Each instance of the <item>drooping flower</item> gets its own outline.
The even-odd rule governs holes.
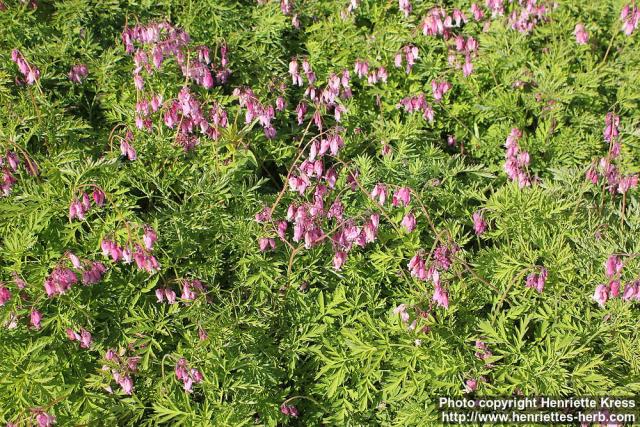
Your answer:
[[[41,427],[52,427],[56,422],[56,417],[43,411],[40,411],[36,416],[36,421],[38,422],[38,426]]]
[[[616,139],[619,134],[618,128],[620,121],[620,117],[612,112],[608,112],[605,118],[605,127],[603,132],[603,136],[605,141],[610,142]]]
[[[157,241],[157,234],[153,228],[145,224],[144,228],[143,241],[146,249],[149,250],[153,250],[154,243]]]
[[[11,294],[8,288],[0,285],[0,306],[4,306],[9,299],[11,298]]]
[[[605,304],[608,299],[609,295],[609,290],[607,286],[603,284],[601,284],[596,287],[593,297],[591,298],[601,306],[599,307],[604,307]]]
[[[265,252],[269,250],[275,249],[275,240],[272,238],[260,238],[259,241],[259,248],[261,252]]]
[[[33,308],[30,314],[30,322],[33,328],[37,330],[41,328],[41,325],[42,315],[38,310],[34,309]]]
[[[579,23],[575,25],[574,33],[576,40],[576,42],[581,45],[587,44],[589,40],[589,34],[586,30],[583,24]]]
[[[473,213],[472,217],[474,229],[475,234],[479,236],[486,232],[487,226],[487,224],[482,215],[481,211],[477,211]]]
[[[404,206],[408,206],[411,200],[410,189],[406,187],[399,187],[394,193],[392,200],[392,207]]]
[[[449,300],[447,291],[439,285],[436,284],[434,291],[433,298],[434,301],[439,305],[445,308],[445,309],[448,308],[449,304]]]
[[[416,225],[416,220],[414,214],[410,212],[403,217],[401,224],[404,227],[406,231],[410,233],[415,229]]]

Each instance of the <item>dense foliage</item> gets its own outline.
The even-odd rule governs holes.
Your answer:
[[[0,422],[16,425],[428,425],[438,422],[437,396],[488,395],[632,395],[640,392],[640,262],[640,212],[637,183],[640,164],[638,7],[625,1],[466,0],[452,1],[299,0],[15,1],[0,1]]]

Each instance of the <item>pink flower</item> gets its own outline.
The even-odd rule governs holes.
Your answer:
[[[9,299],[11,298],[11,294],[8,288],[4,287],[5,286],[0,286],[0,306],[4,306]]]
[[[609,282],[610,296],[613,298],[618,297],[620,294],[620,281],[616,280],[613,280]]]
[[[392,207],[404,206],[408,206],[411,200],[410,189],[406,187],[402,187],[397,189],[394,194],[392,200]]]
[[[475,379],[468,379],[465,381],[465,385],[464,389],[465,393],[470,393],[476,390],[477,389],[478,381]]]
[[[261,252],[264,252],[270,250],[275,249],[275,240],[272,238],[262,238],[260,239],[259,240],[259,247]]]
[[[119,383],[121,387],[123,392],[128,395],[131,395],[133,390],[133,382],[131,378],[128,375],[121,378],[120,379]]]
[[[79,269],[83,268],[79,258],[74,254],[72,252],[68,252],[67,255],[71,262],[74,268]]]
[[[41,412],[36,416],[36,420],[38,423],[39,427],[49,427],[53,426],[56,422],[56,417],[45,412]]]
[[[602,284],[597,286],[593,296],[592,299],[598,303],[603,308],[609,296],[608,291],[609,291],[606,285]]]
[[[403,323],[407,323],[410,317],[406,310],[407,310],[407,308],[406,304],[399,304],[392,312],[396,315],[400,315],[401,320]]]
[[[441,286],[437,285],[436,284],[433,296],[433,300],[439,305],[445,308],[445,309],[449,307],[449,302],[448,293]]]
[[[90,333],[86,330],[81,328],[80,331],[80,347],[86,349],[90,347],[92,341],[92,337]]]
[[[146,249],[149,250],[153,250],[154,243],[157,241],[157,235],[154,229],[149,226],[145,225],[144,228],[143,241]]]
[[[487,227],[487,225],[480,211],[477,211],[473,213],[472,218],[474,227],[474,231],[477,236],[481,235],[486,231]]]
[[[367,75],[368,73],[368,67],[369,67],[367,62],[359,59],[355,61],[355,72],[358,77],[361,78]]]
[[[30,321],[32,326],[37,330],[41,328],[41,321],[42,317],[41,313],[37,310],[33,308],[30,314]]]
[[[620,121],[620,117],[612,112],[608,112],[605,118],[605,128],[603,132],[603,136],[605,141],[610,142],[618,136],[619,132],[618,128]]]
[[[88,75],[88,70],[86,64],[78,64],[73,66],[69,72],[68,77],[73,83],[80,84],[84,78]]]
[[[415,229],[416,225],[416,220],[414,214],[410,212],[403,217],[401,224],[409,233],[413,231]]]
[[[198,328],[198,334],[199,338],[201,341],[205,341],[208,337],[208,335],[206,331],[202,328]]]
[[[583,24],[579,23],[575,26],[574,34],[576,38],[576,42],[579,44],[583,45],[588,43],[589,38],[589,34],[586,30]]]
[[[374,187],[371,193],[371,197],[375,199],[377,198],[380,205],[384,205],[387,195],[387,189],[385,185],[381,183],[377,183]]]
[[[339,251],[335,253],[333,260],[333,265],[334,269],[339,271],[342,267],[345,262],[347,257],[347,253],[343,251]]]
[[[634,296],[636,300],[640,300],[640,284],[639,282],[635,282],[633,283],[627,283],[624,290],[623,297],[622,295],[623,300],[628,301],[634,298]]]
[[[410,0],[399,0],[399,8],[403,13],[405,17],[409,16],[412,10],[412,7],[409,1]]]
[[[433,96],[436,102],[439,102],[443,97],[446,92],[450,90],[452,86],[449,82],[445,81],[441,82],[436,81],[432,81],[431,83],[433,94]]]
[[[100,207],[104,205],[105,199],[105,194],[103,190],[96,186],[92,193],[92,197],[94,201],[95,204]]]
[[[635,30],[638,26],[640,19],[640,12],[637,6],[634,1],[634,3],[625,5],[620,14],[620,20],[624,22],[622,28],[626,36],[630,36]],[[630,6],[633,5],[633,7]]]
[[[283,403],[280,408],[281,413],[287,416],[289,416],[294,417],[294,418],[299,416],[299,412],[297,408],[296,407],[291,405],[287,405]]]
[[[526,287],[536,289],[539,293],[543,292],[548,273],[548,271],[542,266],[539,273],[531,273],[527,276],[526,281]]]

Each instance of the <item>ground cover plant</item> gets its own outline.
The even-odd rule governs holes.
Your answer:
[[[437,396],[632,396],[640,393],[640,208],[638,203],[640,75],[639,10],[635,1],[461,0],[457,1],[293,0],[0,1],[0,421],[7,425],[437,425]]]

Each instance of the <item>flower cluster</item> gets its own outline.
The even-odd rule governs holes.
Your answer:
[[[433,122],[434,118],[434,111],[431,106],[427,102],[424,94],[421,93],[417,95],[404,98],[397,104],[397,108],[403,107],[409,113],[418,112],[422,112],[424,119],[430,121],[428,122]]]
[[[624,285],[624,290],[621,289],[621,285],[620,276],[624,265],[620,258],[616,255],[612,255],[604,262],[605,274],[610,283],[606,284],[599,284],[596,288],[592,299],[598,303],[602,308],[609,299],[619,297],[622,290],[622,299],[625,301],[635,300],[640,302],[640,280],[628,283]]]
[[[83,328],[80,329],[79,332],[75,332],[73,329],[67,328],[66,331],[69,341],[78,341],[81,349],[87,349],[91,346],[92,338],[91,333]]]
[[[91,285],[99,282],[106,271],[106,268],[103,263],[82,259],[82,260],[72,253],[68,251],[66,258],[71,264],[74,269],[64,266],[63,261],[58,264],[45,280],[44,287],[48,297],[52,297],[64,294],[74,285],[78,283],[78,272],[81,276],[81,280],[84,285]]]
[[[518,0],[519,11],[516,6],[509,17],[509,24],[511,28],[525,34],[530,33],[538,23],[546,21],[549,10],[542,2],[538,3],[538,0]]]
[[[185,78],[206,89],[226,83],[230,74],[227,47],[223,43],[220,47],[220,65],[212,65],[210,49],[206,46],[197,46],[193,49],[189,49],[190,36],[183,30],[164,22],[150,24],[146,26],[127,27],[123,32],[122,37],[127,52],[132,54],[135,65],[134,74],[134,83],[138,91],[144,91],[144,80],[141,73],[144,69],[149,75],[160,69],[165,59],[171,57],[175,58]],[[163,104],[163,96],[156,93],[138,95],[135,120],[137,128],[151,130],[153,126],[152,115],[162,110],[165,125],[172,129],[178,127],[174,141],[186,151],[192,150],[200,142],[195,132],[196,128],[204,135],[214,140],[218,139],[222,128],[227,127],[227,116],[221,106],[214,102],[209,110],[185,84],[176,97]],[[129,133],[121,145],[122,154],[132,160],[137,156],[130,145],[133,138]],[[275,130],[269,128],[269,134],[275,135]],[[136,48],[134,42],[138,42],[141,46]]]
[[[313,188],[313,203],[305,200],[301,203],[292,202],[287,209],[286,220],[273,221],[269,207],[256,214],[256,221],[273,226],[273,231],[282,241],[287,242],[287,231],[293,222],[293,242],[298,243],[304,241],[304,248],[309,249],[326,241],[331,243],[334,252],[333,269],[340,270],[346,261],[348,253],[355,247],[364,247],[376,240],[380,221],[380,214],[368,212],[362,215],[363,219],[345,218],[343,205],[340,199],[342,192],[332,198],[339,175],[345,168],[339,169],[337,165],[327,167],[324,163],[331,160],[328,156],[335,156],[345,142],[335,130],[319,141],[315,139],[309,143],[309,155],[291,171],[288,178],[289,189],[303,196]],[[377,183],[368,196],[383,208],[387,200],[388,189],[384,183]],[[410,200],[410,189],[401,187],[392,198],[394,207],[407,205]],[[405,213],[401,225],[410,233],[416,226],[415,215],[410,211]],[[354,192],[358,187],[356,171],[347,171],[346,185]],[[275,239],[271,237],[263,237],[259,239],[260,251],[275,248]]]
[[[76,84],[80,84],[88,75],[88,67],[84,64],[77,64],[73,65],[68,74],[68,77],[70,81]]]
[[[194,301],[198,295],[203,295],[206,293],[206,289],[200,280],[192,280],[185,279],[181,280],[182,288],[182,292],[181,299],[186,302]],[[169,304],[176,304],[176,294],[174,290],[169,287],[162,287],[155,290],[156,297],[159,303],[167,302]]]
[[[433,80],[435,81],[431,81],[431,85],[434,99],[436,103],[440,102],[445,94],[450,90],[452,86],[449,82],[445,81],[437,81]]]
[[[541,266],[538,272],[533,272],[528,275],[526,279],[526,287],[536,289],[540,293],[542,293],[547,279],[548,273],[547,269]]]
[[[448,62],[449,64],[457,69],[462,68],[463,74],[466,77],[472,74],[474,66],[473,67],[472,58],[478,54],[478,42],[474,37],[470,36],[466,38],[462,35],[458,35],[453,38],[454,44],[454,49],[449,49]],[[464,63],[461,67],[458,59],[458,54],[464,57]]]
[[[133,383],[132,374],[136,373],[138,368],[138,364],[141,359],[141,356],[135,356],[127,357],[125,349],[121,349],[117,354],[114,349],[108,349],[104,357],[108,364],[102,366],[102,371],[106,372],[110,372],[112,377],[121,388],[124,393],[128,395],[132,395],[134,383]],[[110,385],[105,387],[107,392],[112,393],[113,391]]]
[[[82,192],[81,196],[73,199],[69,207],[69,219],[70,221],[76,218],[82,221],[86,219],[86,214],[91,208],[91,201],[89,196],[86,192]],[[97,207],[102,207],[105,202],[105,192],[99,187],[94,185],[91,197]]]
[[[613,162],[616,159],[620,156],[621,147],[619,139],[619,131],[620,117],[609,111],[605,118],[605,127],[603,133],[604,140],[609,143],[609,150],[607,156],[601,158],[597,165],[591,165],[586,173],[586,179],[595,185],[597,185],[601,177],[607,189],[611,194],[619,193],[626,194],[629,190],[638,186],[638,174],[633,174],[623,175]]]
[[[510,180],[518,182],[520,188],[531,185],[531,179],[527,169],[530,161],[529,153],[521,150],[518,143],[522,135],[521,131],[516,128],[512,128],[510,135],[507,138],[505,146],[507,150],[505,154],[506,159],[505,161],[504,168]]]
[[[122,34],[122,39],[126,52],[133,55],[136,68],[134,70],[134,82],[138,90],[142,90],[144,86],[144,80],[141,73],[144,69],[149,75],[153,73],[154,69],[160,69],[165,59],[169,57],[174,57],[179,65],[184,77],[191,79],[204,88],[211,88],[214,84],[214,74],[219,84],[226,82],[230,73],[227,67],[228,63],[226,47],[221,48],[221,56],[220,67],[213,67],[210,63],[209,50],[205,45],[197,48],[197,58],[190,58],[190,53],[187,48],[191,38],[185,31],[166,22],[155,22],[144,26],[126,27]],[[142,47],[135,48],[136,41]]]
[[[183,358],[180,358],[177,363],[175,367],[175,373],[178,380],[183,382],[184,389],[187,393],[191,393],[193,384],[198,384],[204,379],[200,371],[194,368],[189,368],[187,360]]]
[[[315,125],[319,130],[323,130],[322,112],[333,112],[336,122],[340,122],[342,114],[347,111],[343,104],[338,103],[338,98],[347,99],[352,97],[352,92],[350,86],[350,75],[347,69],[342,71],[340,75],[332,72],[327,78],[326,86],[322,87],[315,87],[316,76],[306,58],[302,62],[302,66],[309,83],[304,93],[304,97],[309,99],[314,105],[315,109],[312,119]],[[302,86],[303,81],[298,71],[298,63],[296,58],[293,58],[289,65],[289,71],[295,84]],[[306,100],[301,100],[295,109],[299,126],[303,124],[308,108]],[[386,81],[386,71],[383,71],[379,77],[376,73],[375,79],[382,78]]]
[[[121,245],[109,238],[104,238],[101,243],[101,247],[103,256],[111,258],[115,262],[122,261],[125,265],[135,261],[137,268],[146,271],[151,274],[157,272],[160,268],[159,264],[152,252],[154,244],[157,239],[157,233],[150,227],[145,225],[143,228],[144,232],[142,239],[143,245],[129,241],[125,244]]]
[[[446,41],[451,35],[450,29],[457,27],[460,27],[462,23],[466,23],[467,19],[463,12],[458,9],[454,9],[451,15],[448,15],[442,7],[434,7],[429,11],[427,15],[423,20],[421,24],[422,31],[425,36],[442,36]]]
[[[280,407],[280,412],[286,416],[290,416],[295,418],[299,416],[299,412],[297,408],[295,406],[286,404],[287,403],[283,403]]]
[[[423,251],[420,251],[414,255],[408,264],[411,276],[423,281],[431,280],[434,286],[434,293],[432,298],[440,307],[448,308],[449,304],[449,295],[445,288],[442,286],[440,277],[441,273],[449,270],[453,262],[455,254],[460,250],[456,245],[439,245],[434,251],[430,259],[425,259]]]
[[[20,85],[25,83],[31,85],[35,83],[40,77],[40,70],[36,67],[29,63],[18,49],[13,49],[11,54],[11,58],[13,62],[17,65],[19,70],[22,75],[22,79],[16,77],[16,83]]]
[[[416,62],[415,62],[419,57],[419,50],[416,46],[412,45],[407,45],[402,47],[401,51],[396,54],[394,60],[394,64],[396,68],[402,68],[403,59],[406,64],[405,69],[406,73],[409,74]]]
[[[275,111],[273,105],[265,105],[260,102],[254,93],[250,88],[236,88],[233,92],[234,96],[238,97],[240,106],[246,108],[245,119],[245,124],[249,124],[257,118],[263,129],[265,136],[269,139],[275,138],[276,134],[276,130],[271,123],[275,116]]]

